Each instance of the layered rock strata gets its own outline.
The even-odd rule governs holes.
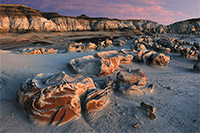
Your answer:
[[[138,31],[148,33],[176,33],[193,34],[200,35],[200,18],[188,20],[180,22],[167,26],[159,24],[157,22],[146,20],[123,20],[104,18],[91,18],[85,15],[82,15],[77,17],[63,16],[56,13],[47,13],[39,11],[23,5],[0,4],[0,32],[19,32],[24,33],[32,31],[41,32],[57,31],[61,32],[70,31],[88,31],[88,30],[92,31],[101,30],[118,30],[129,29],[134,31]]]
[[[71,120],[77,117],[81,117],[81,103],[80,98],[82,95],[86,95],[84,100],[86,103],[88,112],[94,111],[99,109],[106,105],[108,98],[109,90],[110,89],[106,88],[102,90],[96,88],[94,83],[92,79],[87,77],[83,77],[82,75],[76,75],[71,77],[63,72],[55,75],[49,74],[38,74],[35,78],[31,79],[30,78],[23,82],[18,90],[17,96],[20,106],[29,114],[31,119],[36,123],[48,124],[47,123],[54,125],[55,124],[59,126],[66,123]]]

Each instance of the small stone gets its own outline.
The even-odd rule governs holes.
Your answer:
[[[150,118],[153,120],[157,119],[156,118],[155,114],[152,112],[148,112],[147,114],[149,117]]]
[[[170,87],[165,87],[169,90],[173,90],[173,88],[169,86]]]
[[[150,112],[155,113],[156,109],[156,107],[154,106],[152,106],[144,102],[141,102],[140,106],[141,104],[141,108],[142,107],[148,112]]]
[[[139,123],[136,123],[134,126],[134,128],[139,128]]]

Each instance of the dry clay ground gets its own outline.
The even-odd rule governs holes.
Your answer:
[[[59,127],[46,125],[46,126],[35,125],[29,120],[28,116],[19,106],[16,100],[16,94],[21,82],[26,79],[34,76],[39,73],[57,73],[63,71],[72,76],[72,72],[67,68],[67,64],[71,59],[81,57],[87,55],[92,55],[97,52],[70,53],[42,55],[17,55],[12,52],[4,50],[0,50],[0,64],[1,68],[0,72],[0,82],[2,83],[0,101],[0,132],[21,132],[80,132],[142,132],[140,133],[149,132],[165,133],[174,132],[200,132],[200,79],[200,75],[192,70],[193,65],[196,61],[196,59],[186,59],[174,53],[168,54],[173,57],[168,66],[163,68],[147,65],[143,63],[135,62],[128,65],[121,65],[119,69],[131,68],[134,69],[140,68],[146,75],[150,83],[154,84],[155,88],[153,94],[146,94],[139,96],[121,94],[117,92],[113,92],[109,97],[109,102],[107,106],[101,110],[89,113],[89,114],[73,120]],[[155,113],[157,118],[155,120],[151,120],[139,105],[143,101],[150,104],[156,106],[157,110]],[[139,128],[134,128],[135,123],[139,123]],[[95,82],[103,79],[94,77]],[[116,72],[109,76],[115,77],[117,72]]]

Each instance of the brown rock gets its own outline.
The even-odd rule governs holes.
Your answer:
[[[56,124],[59,126],[71,120],[76,117],[80,117],[81,113],[81,107],[79,97],[81,95],[88,89],[93,88],[95,88],[95,86],[92,79],[90,78],[86,78],[81,75],[77,75],[72,77],[70,77],[66,74],[63,72],[56,75],[51,75],[41,74],[37,75],[34,79],[29,79],[22,83],[21,87],[18,89],[17,98],[18,96],[18,101],[21,107],[30,114],[30,118],[37,123],[47,123]]]
[[[97,53],[93,56],[86,56],[79,58],[73,59],[69,62],[68,66],[77,73],[93,75],[102,76],[108,75],[112,73],[117,69],[120,64],[128,64],[132,62],[133,58],[133,56],[129,54],[126,54],[120,53],[116,51],[109,51],[105,52],[101,52]]]
[[[119,61],[120,59],[120,64],[130,64],[132,62],[133,58],[134,57],[130,54],[124,54],[123,52],[119,52],[114,50],[110,50],[112,51],[99,52],[94,55],[94,57],[100,58],[105,57],[114,57],[118,59]]]
[[[89,42],[90,43],[86,44],[86,48],[84,49],[91,51],[96,49],[97,47],[97,45],[93,43]]]
[[[112,42],[111,40],[107,39],[106,38],[105,43],[106,48],[107,46],[111,46]]]
[[[194,57],[195,53],[195,51],[190,49],[191,48],[184,48],[180,50],[181,56],[188,58]]]
[[[93,56],[97,58],[108,57],[112,57],[118,54],[120,52],[113,50],[109,50],[111,51],[105,51],[96,53],[96,54]]]
[[[134,126],[134,128],[139,128],[139,123],[136,123]]]
[[[54,50],[53,48],[48,49],[42,48],[38,49],[40,48],[27,48],[26,50],[26,48],[22,50],[22,54],[24,55],[28,55],[41,54],[54,54],[58,52],[58,50]]]
[[[146,50],[146,48],[144,44],[139,43],[135,45],[135,50],[139,51],[144,50]]]
[[[85,48],[83,44],[81,43],[72,43],[74,44],[69,44],[67,50],[67,51],[74,52],[79,52],[83,51],[84,47]]]
[[[142,106],[147,112],[151,112],[155,113],[156,109],[156,107],[154,106],[152,106],[144,102],[141,102],[140,106],[141,104],[141,108]]]
[[[97,75],[101,76],[105,76],[108,75],[112,73],[117,69],[120,64],[120,60],[118,58],[114,57],[104,57],[100,59],[101,64],[99,74]]]
[[[89,112],[98,110],[105,106],[108,102],[108,96],[110,91],[110,87],[108,87],[102,90],[100,89],[93,89],[87,90],[86,99],[85,104],[86,102],[86,106],[87,112],[88,114]]]
[[[171,49],[169,48],[165,48],[165,52],[168,53],[172,52],[171,51]]]
[[[118,69],[119,63],[120,65],[120,60],[118,58],[114,57],[109,57],[95,58],[92,56],[84,56],[86,57],[76,58],[78,59],[73,59],[69,62],[68,66],[77,73],[81,73],[81,74],[103,76],[108,75],[114,72],[117,67]]]
[[[164,66],[168,65],[169,61],[170,61],[170,57],[169,56],[165,56],[165,55],[161,53],[159,54],[155,54],[151,56],[152,60],[153,60],[152,63],[153,65]]]
[[[144,102],[141,102],[140,106],[141,104],[141,108],[142,106],[143,108],[147,113],[147,114],[149,117],[150,118],[153,120],[157,119],[156,118],[155,114],[154,114],[156,110],[156,107],[154,106],[152,106]]]
[[[153,89],[153,85],[148,85],[147,82],[148,80],[144,73],[144,72],[139,69],[135,69],[137,70],[130,70],[120,71],[117,75],[117,87],[118,91],[122,92],[123,93],[128,91],[128,92],[132,93],[136,92],[140,94],[146,92],[151,92]]]
[[[148,115],[150,119],[155,120],[156,119],[156,115],[152,112],[148,112],[147,115]]]

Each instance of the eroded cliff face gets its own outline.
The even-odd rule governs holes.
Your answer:
[[[32,31],[41,32],[58,31],[62,32],[69,31],[78,31],[95,30],[93,31],[100,30],[121,30],[125,29],[138,30],[142,32],[159,33],[186,33],[199,34],[200,32],[199,26],[200,20],[198,19],[191,23],[191,22],[174,24],[169,26],[161,25],[156,22],[151,21],[147,20],[122,20],[103,18],[91,18],[87,16],[83,15],[76,17],[63,16],[56,13],[44,13],[26,6],[18,5],[0,4],[0,32],[19,32]]]
[[[200,18],[195,18],[197,19],[190,19],[185,21],[177,22],[168,26],[169,31],[167,32],[171,33],[186,34],[195,34],[200,35]]]

